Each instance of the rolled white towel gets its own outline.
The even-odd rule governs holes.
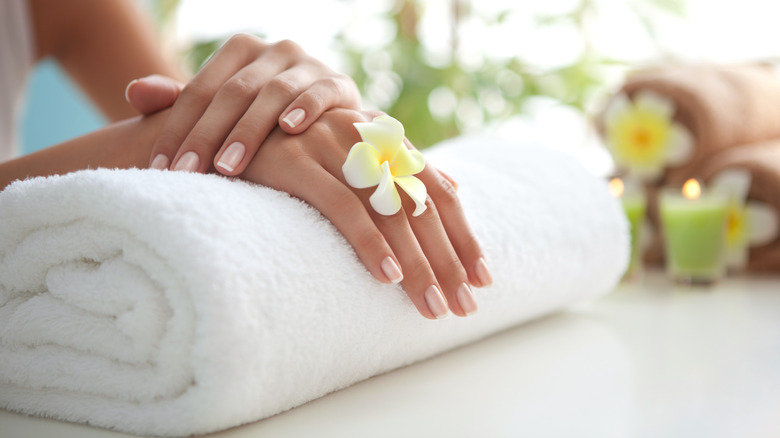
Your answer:
[[[484,138],[466,138],[428,150],[427,157],[458,180],[461,201],[487,256],[495,282],[491,289],[475,290],[480,309],[476,316],[433,321],[422,318],[399,287],[374,281],[336,229],[313,208],[281,192],[216,176],[147,170],[97,170],[16,182],[0,195],[0,408],[136,433],[171,436],[206,433],[261,419],[380,373],[418,361],[505,328],[612,290],[627,265],[629,243],[627,223],[618,203],[609,196],[604,182],[588,173],[568,155],[541,147],[510,144]]]

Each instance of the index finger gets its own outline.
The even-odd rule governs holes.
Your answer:
[[[257,38],[249,35],[236,35],[223,45],[184,88],[172,108],[171,113],[153,147],[150,159],[151,167],[159,169],[167,169],[189,133],[204,113],[222,84],[230,78],[243,67],[251,62],[266,45]]]

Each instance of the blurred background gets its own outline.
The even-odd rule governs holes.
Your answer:
[[[301,44],[309,53],[354,78],[362,92],[366,107],[379,108],[404,122],[410,140],[421,148],[458,135],[486,131],[523,142],[540,141],[589,156],[592,169],[603,174],[610,163],[605,151],[602,161],[594,151],[600,146],[588,122],[608,94],[619,86],[628,71],[658,63],[702,62],[779,61],[780,55],[777,27],[780,5],[762,0],[304,0],[293,3],[243,0],[140,0],[155,18],[166,48],[179,55],[189,70],[195,71],[226,38],[237,32],[253,33],[272,41],[289,38]],[[53,63],[45,63],[37,69],[31,82],[23,122],[21,142],[26,153],[101,127],[105,122]]]

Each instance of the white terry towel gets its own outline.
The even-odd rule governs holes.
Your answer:
[[[207,433],[264,418],[372,376],[420,360],[516,324],[611,290],[627,265],[629,242],[627,224],[619,204],[608,194],[606,185],[565,154],[541,147],[507,144],[483,138],[467,138],[434,148],[426,155],[458,181],[461,200],[487,255],[495,281],[491,289],[475,290],[480,309],[476,316],[432,321],[420,316],[399,287],[379,283],[370,276],[341,235],[315,209],[278,191],[216,176],[146,170],[98,170],[14,183],[0,195],[0,408],[136,433],[172,436]]]

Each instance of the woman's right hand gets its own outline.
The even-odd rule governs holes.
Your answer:
[[[421,215],[413,217],[414,202],[402,193],[402,209],[390,217],[377,213],[370,205],[369,198],[375,189],[354,189],[346,183],[342,168],[351,146],[362,139],[352,123],[370,121],[378,114],[352,110],[333,109],[326,112],[303,133],[291,135],[277,128],[270,134],[240,177],[286,192],[311,204],[331,221],[353,247],[360,259],[374,277],[386,283],[400,283],[420,313],[428,319],[444,318],[449,309],[458,316],[467,316],[477,311],[477,305],[470,286],[488,286],[492,281],[482,250],[468,224],[451,180],[427,162],[423,171],[416,175],[427,187],[427,209]]]

